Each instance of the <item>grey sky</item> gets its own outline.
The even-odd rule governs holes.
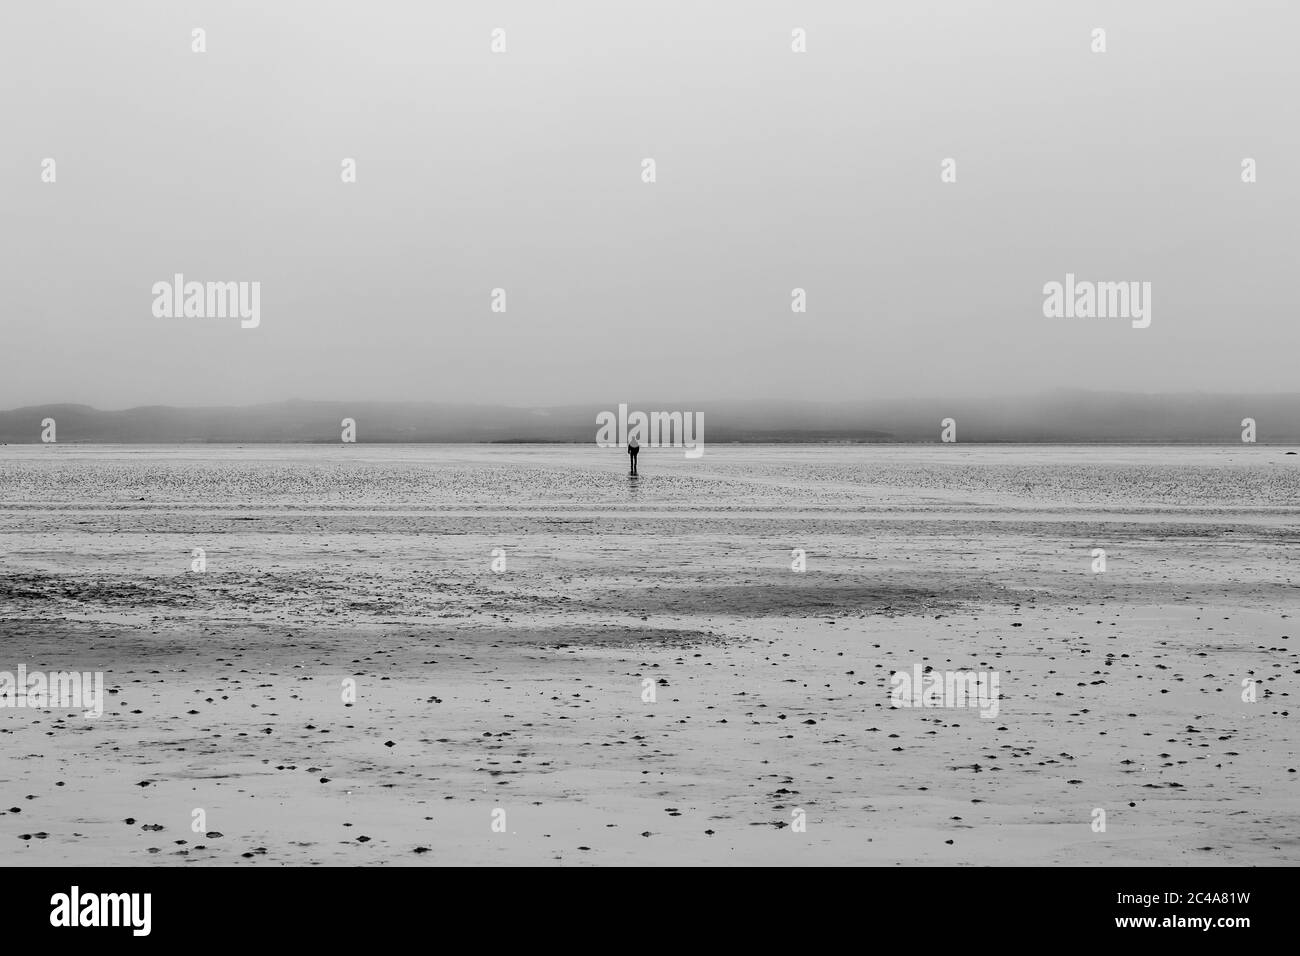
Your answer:
[[[1300,329],[1295,275],[1300,243],[1300,62],[1293,50],[1300,8],[1284,2],[996,3],[755,2],[751,0],[624,2],[45,2],[9,0],[0,5],[0,407],[65,400],[101,405],[246,403],[286,398],[435,400],[521,404],[742,397],[831,399],[1026,390],[1058,385],[1143,391],[1277,391],[1294,389]],[[261,327],[244,330],[235,319],[155,319],[150,287],[179,271],[188,279],[261,281]],[[1078,278],[1152,282],[1152,324],[1042,317],[1043,283]],[[790,313],[793,287],[807,289],[808,314]],[[507,289],[508,313],[488,310],[493,287]],[[808,30],[808,53],[790,52],[792,28]],[[206,29],[208,53],[191,54],[191,28]],[[358,183],[340,182],[342,158],[357,159]],[[1257,159],[1258,183],[1241,183],[1242,158]],[[641,158],[657,160],[657,183],[640,182]],[[957,159],[957,183],[939,182],[944,157]],[[488,52],[494,27],[505,29],[508,53]],[[1090,53],[1092,28],[1105,28],[1108,52]],[[40,182],[42,158],[57,160],[57,183]]]

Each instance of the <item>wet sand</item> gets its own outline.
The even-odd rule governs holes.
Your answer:
[[[1294,864],[1297,860],[1296,623],[1297,466],[1278,449],[1140,450],[1017,450],[710,449],[702,463],[644,454],[638,484],[589,449],[431,449],[397,452],[360,448],[213,452],[19,449],[0,462],[0,669],[104,670],[110,692],[104,716],[0,708],[0,844],[6,864],[628,864]],[[891,709],[888,675],[920,664],[941,670],[996,669],[1002,678],[997,718],[960,708]],[[206,572],[189,571],[194,547],[206,549]],[[1095,547],[1107,549],[1107,572],[1091,572]],[[791,571],[792,548],[806,550],[807,572]],[[1240,699],[1244,678],[1258,680],[1255,703]],[[505,572],[492,572],[493,549],[505,549]],[[347,678],[357,682],[355,704],[341,699]],[[1095,809],[1106,811],[1106,832],[1094,832]]]

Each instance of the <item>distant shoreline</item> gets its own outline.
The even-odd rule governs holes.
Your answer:
[[[1284,448],[1300,445],[1296,442],[1260,440],[1252,443],[1195,440],[1133,441],[1111,440],[973,440],[947,443],[939,441],[913,440],[812,440],[793,438],[752,441],[742,440],[710,439],[709,445],[736,447],[744,446],[759,447],[780,445],[822,447],[865,446],[946,446],[1105,447],[1206,447],[1245,448],[1253,447]],[[267,446],[337,447],[360,446],[378,447],[411,446],[590,446],[604,453],[611,453],[610,449],[597,448],[594,442],[531,439],[501,440],[358,441],[349,443],[319,440],[222,440],[144,441],[60,440],[51,446],[104,447],[222,447]],[[0,441],[0,447],[41,446],[41,441]],[[676,451],[678,447],[642,445],[653,451]]]
[[[0,444],[49,442],[52,422],[58,443],[131,444],[338,444],[354,439],[358,444],[595,444],[615,408],[650,417],[651,429],[675,419],[678,434],[691,422],[691,441],[705,444],[869,445],[938,443],[955,437],[957,444],[1201,445],[1300,444],[1300,392],[1268,395],[1157,395],[1060,390],[1012,397],[899,399],[843,402],[770,401],[623,401],[615,395],[608,404],[529,407],[412,402],[282,402],[258,405],[197,407],[144,406],[111,412],[77,404],[50,404],[0,411]]]

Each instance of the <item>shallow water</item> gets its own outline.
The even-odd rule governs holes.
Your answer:
[[[648,506],[703,510],[776,507],[840,509],[927,505],[1012,506],[1290,508],[1300,504],[1300,458],[1277,446],[824,445],[720,445],[707,448],[702,459],[686,459],[680,449],[645,448],[640,457],[641,478],[630,481],[622,452],[583,445],[295,445],[175,445],[171,446],[19,445],[0,448],[0,501],[10,504],[178,503],[389,506],[423,509]]]

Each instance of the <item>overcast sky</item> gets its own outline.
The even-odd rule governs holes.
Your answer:
[[[1300,5],[1283,2],[763,2],[736,0],[492,2],[133,2],[6,0],[0,10],[0,408],[65,400],[97,405],[250,403],[288,398],[433,400],[517,404],[756,397],[826,399],[1015,391],[1060,385],[1142,391],[1275,391],[1300,389],[1297,265],[1300,248],[1300,60],[1294,48]],[[261,327],[243,330],[237,320],[154,318],[151,286],[180,272],[188,279],[261,282]],[[1151,323],[1043,317],[1043,285],[1070,272],[1082,279],[1152,283]],[[807,289],[807,314],[790,312],[792,288]],[[357,159],[357,183],[340,182],[342,158]],[[1257,160],[1258,183],[1240,181],[1244,157]],[[957,183],[939,181],[943,158],[956,159]],[[193,28],[206,29],[207,53],[191,53]],[[793,28],[807,30],[807,53],[791,52]],[[506,289],[507,313],[489,311],[495,287]],[[1105,28],[1107,53],[1091,53],[1093,28]],[[56,159],[56,183],[41,182],[44,158]],[[657,161],[655,184],[640,180],[645,157]],[[506,53],[489,52],[496,27],[505,29]]]

